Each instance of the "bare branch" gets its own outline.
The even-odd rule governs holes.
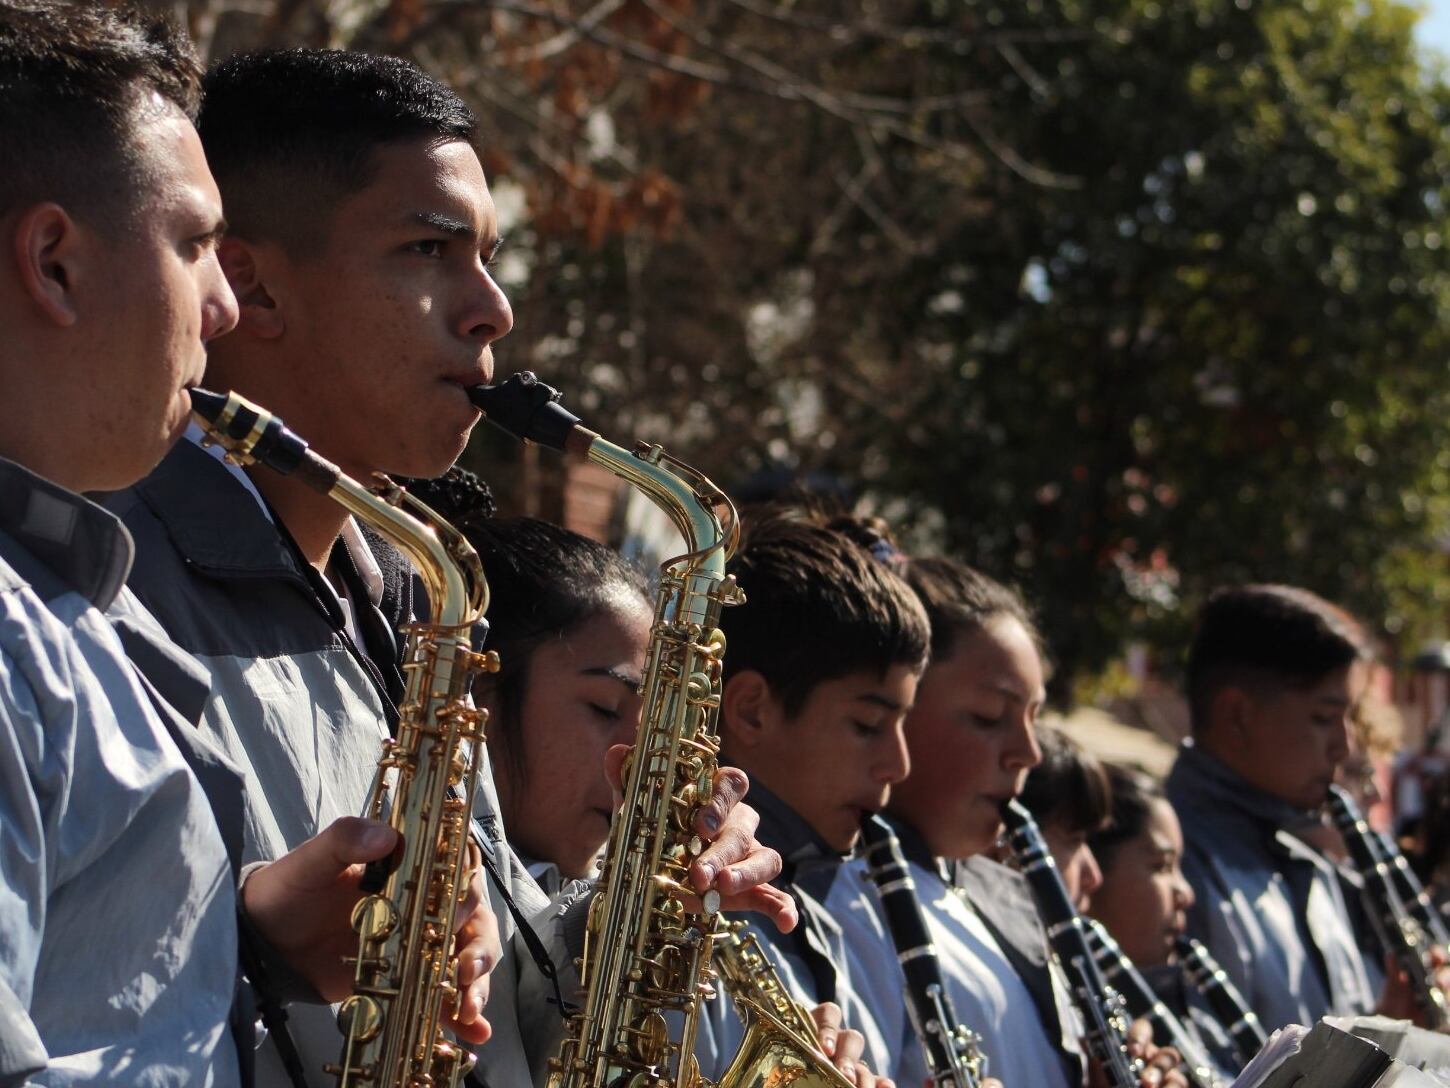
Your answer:
[[[505,64],[515,64],[552,57],[565,51],[579,42],[584,36],[585,31],[598,25],[606,18],[623,6],[625,0],[602,0],[593,9],[580,17],[577,24],[532,47],[511,49],[499,54],[499,62]]]

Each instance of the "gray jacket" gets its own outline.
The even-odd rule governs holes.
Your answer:
[[[1222,763],[1190,743],[1184,744],[1165,787],[1182,825],[1185,841],[1184,874],[1195,891],[1195,904],[1189,912],[1189,933],[1205,943],[1270,1032],[1288,1023],[1312,1025],[1327,1013],[1353,1015],[1374,1010],[1378,980],[1372,971],[1373,961],[1360,950],[1365,935],[1357,931],[1335,867],[1292,833],[1314,817],[1252,787]]]
[[[278,857],[342,816],[360,813],[402,689],[397,630],[414,612],[413,573],[399,554],[375,536],[367,539],[382,576],[382,597],[373,602],[352,555],[339,543],[333,565],[348,588],[364,650],[347,635],[337,597],[300,555],[263,505],[230,470],[191,442],[181,442],[147,479],[108,500],[137,539],[137,562],[129,583],[167,630],[209,670],[213,688],[204,723],[248,777],[245,853],[249,859]],[[493,973],[487,1014],[495,1036],[480,1052],[480,1066],[488,1081],[500,1088],[541,1081],[562,1029],[549,984],[526,949],[495,885],[489,887],[504,943],[504,959]],[[571,903],[550,903],[506,847],[486,752],[476,815],[498,869],[524,916],[532,920],[562,977],[566,999],[577,984],[572,962],[582,935],[583,913]],[[338,1057],[341,1038],[328,1008],[293,1005],[289,1019],[312,1084],[331,1084],[320,1068]],[[258,1082],[264,1086],[288,1083],[271,1044],[258,1053]]]
[[[0,459],[0,1084],[234,1085],[239,1081],[238,1053],[227,1027],[237,977],[234,867],[194,765],[215,790],[218,811],[239,842],[237,780],[183,717],[161,699],[162,686],[195,696],[206,689],[124,589],[132,542],[115,518],[92,503]]]

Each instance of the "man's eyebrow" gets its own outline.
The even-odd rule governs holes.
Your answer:
[[[581,670],[581,675],[592,676],[602,676],[616,681],[627,687],[631,693],[637,691],[642,681],[640,677],[613,666],[600,666]]]
[[[474,233],[473,228],[465,222],[440,213],[424,211],[415,214],[416,220],[441,232],[455,236],[472,237]]]
[[[229,226],[224,219],[218,219],[210,230],[201,235],[199,240],[207,244],[214,244],[218,242],[225,236],[229,229]]]
[[[902,705],[886,697],[876,693],[865,693],[854,697],[859,701],[867,703],[895,713],[905,709]]]

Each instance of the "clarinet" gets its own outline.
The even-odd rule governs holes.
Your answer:
[[[988,1063],[980,1050],[980,1037],[961,1024],[953,1010],[910,871],[897,838],[889,824],[878,815],[870,814],[862,822],[862,854],[880,900],[906,983],[907,1008],[935,1088],[979,1088]]]
[[[1227,1084],[1197,1040],[1161,999],[1101,923],[1093,919],[1084,919],[1087,929],[1088,942],[1103,977],[1123,995],[1130,1017],[1147,1018],[1154,1030],[1155,1042],[1176,1048],[1182,1059],[1182,1070],[1192,1088],[1227,1088]]]
[[[1126,1004],[1122,996],[1105,982],[1089,947],[1085,925],[1072,903],[1053,858],[1030,811],[1014,799],[1007,800],[1000,809],[1007,830],[1006,841],[1030,889],[1054,957],[1066,975],[1075,1005],[1085,1021],[1085,1039],[1089,1054],[1101,1063],[1109,1088],[1137,1088],[1141,1063],[1130,1058],[1126,1050]]]
[[[1390,836],[1378,831],[1376,836],[1380,844],[1383,855],[1389,864],[1396,888],[1407,909],[1428,935],[1434,944],[1442,948],[1450,947],[1450,930],[1441,911],[1436,905],[1403,854]]]
[[[1175,945],[1180,965],[1187,977],[1208,1003],[1215,1018],[1224,1026],[1232,1041],[1235,1055],[1241,1065],[1246,1065],[1267,1042],[1267,1036],[1258,1018],[1226,973],[1203,944],[1185,934],[1176,939]]]
[[[1328,810],[1345,843],[1353,863],[1364,881],[1364,895],[1372,922],[1381,941],[1410,979],[1419,1005],[1431,1030],[1444,1030],[1450,1027],[1445,994],[1434,981],[1430,952],[1433,945],[1426,929],[1405,904],[1396,886],[1392,866],[1383,854],[1383,845],[1364,819],[1353,799],[1341,786],[1330,785],[1327,803]]]

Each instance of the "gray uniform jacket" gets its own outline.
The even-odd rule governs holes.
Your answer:
[[[198,658],[211,674],[212,692],[204,723],[247,777],[246,854],[249,859],[278,857],[342,816],[360,813],[402,689],[397,629],[414,611],[412,572],[400,555],[375,536],[367,540],[382,577],[382,596],[374,603],[351,554],[339,543],[333,565],[346,586],[364,651],[349,638],[337,596],[303,559],[260,502],[229,469],[191,442],[181,442],[145,481],[108,499],[137,540],[137,561],[129,583],[174,639]],[[520,940],[494,883],[489,885],[506,952],[493,974],[487,1014],[495,1036],[481,1051],[480,1068],[494,1086],[517,1086],[541,1077],[560,1036],[561,1019],[549,999],[553,992]],[[477,811],[485,844],[524,915],[533,920],[563,978],[566,998],[577,983],[565,934],[582,943],[582,912],[548,901],[507,849],[485,752]],[[320,1066],[337,1058],[340,1037],[328,1008],[294,1005],[289,1018],[312,1084],[329,1084]],[[258,1081],[265,1086],[287,1083],[271,1045],[258,1054]]]
[[[1365,955],[1336,869],[1291,832],[1313,817],[1252,787],[1218,760],[1189,743],[1180,750],[1165,789],[1182,825],[1185,841],[1184,874],[1195,891],[1195,903],[1189,912],[1189,932],[1204,942],[1270,1032],[1290,1022],[1313,1026],[1324,1014],[1356,1015],[1374,1010],[1377,980]]]
[[[81,497],[0,459],[0,1084],[234,1085],[239,1081],[238,1052],[227,1026],[237,978],[234,866],[194,765],[215,791],[218,814],[240,840],[238,781],[186,720],[160,698],[163,688],[194,698],[206,688],[122,586],[132,557],[130,538],[113,516]]]
[[[1064,1021],[1051,963],[1051,952],[1026,880],[1017,872],[989,858],[978,856],[948,864],[952,883],[985,924],[1032,999],[1034,1009],[1064,1071],[1068,1083],[1081,1083],[1085,1076],[1084,1058],[1075,1045],[1080,1024]],[[903,841],[910,850],[911,835]]]

